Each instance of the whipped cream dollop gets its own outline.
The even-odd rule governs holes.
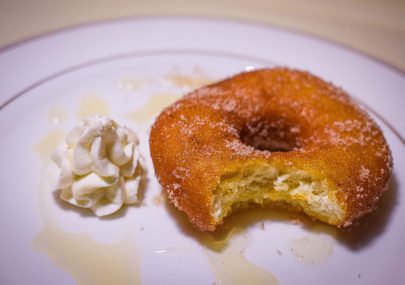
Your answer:
[[[58,146],[51,157],[56,167],[53,176],[54,189],[60,190],[60,198],[74,205],[85,208],[89,208],[98,216],[110,215],[120,209],[123,204],[133,204],[138,202],[138,191],[142,179],[146,173],[146,168],[139,150],[139,140],[136,134],[127,127],[119,125],[107,116],[95,116],[83,119],[82,123],[69,132],[64,142]]]

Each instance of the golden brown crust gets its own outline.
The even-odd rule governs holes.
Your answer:
[[[247,72],[194,91],[167,108],[161,113],[152,127],[150,137],[150,149],[157,177],[172,202],[180,209],[187,213],[190,220],[201,230],[214,230],[216,224],[211,214],[212,192],[225,170],[255,161],[277,164],[280,168],[293,166],[299,169],[303,169],[314,177],[325,177],[337,187],[337,199],[346,207],[346,215],[337,225],[347,226],[355,219],[373,210],[379,198],[387,186],[391,172],[392,162],[390,150],[381,131],[369,116],[354,103],[344,91],[306,72],[282,68],[274,68]],[[290,150],[285,152],[271,152],[266,150],[266,142],[270,142],[272,148]]]

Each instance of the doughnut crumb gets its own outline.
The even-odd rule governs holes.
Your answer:
[[[254,164],[247,167],[242,167],[236,171],[229,173],[224,173],[221,177],[220,181],[213,193],[213,197],[212,212],[216,223],[221,224],[224,218],[233,212],[253,206],[261,205],[266,206],[282,208],[286,208],[290,210],[301,211],[320,220],[325,221],[330,224],[338,224],[343,219],[345,211],[344,206],[339,204],[336,197],[336,191],[325,179],[321,180],[313,177],[301,170],[287,170],[282,171],[275,166],[258,164]]]

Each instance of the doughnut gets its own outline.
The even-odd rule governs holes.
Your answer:
[[[225,217],[236,211],[256,206],[280,208],[304,213],[315,220],[319,220],[338,227],[347,227],[355,220],[374,210],[380,197],[388,188],[393,163],[390,149],[380,129],[370,116],[354,102],[345,91],[307,72],[282,67],[245,72],[193,91],[162,111],[151,128],[149,143],[156,176],[173,205],[186,213],[191,223],[202,231],[213,231],[223,222]]]

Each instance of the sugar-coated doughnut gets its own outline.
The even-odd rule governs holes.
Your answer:
[[[190,221],[202,231],[213,231],[231,212],[253,205],[275,206],[303,212],[314,218],[336,226],[348,226],[356,219],[375,209],[378,200],[387,188],[392,169],[392,159],[390,149],[379,127],[344,91],[307,72],[282,68],[275,68],[246,72],[194,91],[167,108],[159,115],[151,129],[150,140],[150,150],[157,178],[173,204],[188,215]]]

